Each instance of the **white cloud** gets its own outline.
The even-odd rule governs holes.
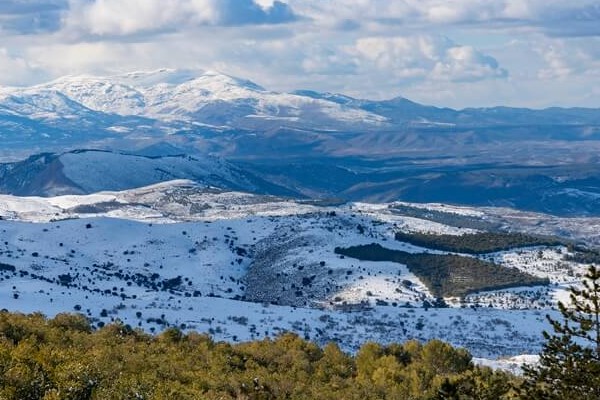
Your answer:
[[[66,74],[96,73],[101,74],[166,67],[212,69],[250,79],[272,90],[310,89],[345,93],[361,98],[387,98],[399,95],[434,104],[458,107],[473,105],[539,105],[540,101],[568,105],[600,105],[591,88],[600,85],[600,2],[596,0],[561,1],[556,0],[170,0],[8,0],[0,2],[0,43],[5,49],[0,55],[0,83],[29,84]]]
[[[485,23],[497,29],[510,28],[516,25],[538,28],[553,35],[580,35],[600,34],[600,5],[597,0],[579,0],[573,3],[560,0],[354,0],[350,2],[345,0],[173,0],[166,1],[144,0],[4,0],[0,4],[0,19],[4,28],[30,30],[59,29],[63,13],[63,23],[80,28],[87,32],[99,32],[107,36],[137,33],[141,31],[160,31],[166,29],[180,29],[190,24],[234,25],[283,23],[294,21],[301,16],[317,21],[319,25],[342,29],[360,26],[384,26],[389,28],[422,26],[426,24],[443,25]]]
[[[30,47],[27,52],[27,58],[38,64],[48,71],[54,76],[73,75],[89,73],[96,74],[100,74],[109,72],[117,66],[121,65],[126,68],[134,66],[127,61],[137,59],[137,55],[136,46],[127,43],[123,44],[111,43],[96,42],[92,43],[54,44]]]
[[[338,75],[355,74],[358,66],[356,62],[343,51],[337,51],[334,49],[317,45],[308,46],[303,52],[302,61],[302,68],[304,72],[309,74],[330,75]]]
[[[6,48],[0,48],[0,84],[7,85],[18,85],[39,76],[45,76],[44,72],[39,69],[24,58],[12,55]]]
[[[546,62],[546,66],[538,71],[538,77],[543,80],[562,78],[566,77],[572,74],[573,70],[566,58],[563,50],[554,46],[550,46],[544,49],[540,49],[539,51],[543,58]]]
[[[396,82],[402,83],[402,80],[427,79],[457,81],[469,81],[507,77],[507,71],[499,66],[497,61],[493,57],[483,54],[472,47],[457,44],[445,37],[420,35],[416,36],[388,38],[384,37],[375,37],[359,39],[356,43],[354,49],[362,68],[374,67],[381,72],[394,76]]]
[[[184,19],[189,17],[190,10],[188,9],[194,2],[180,1],[171,3],[154,0],[130,0],[126,1],[112,0],[99,0],[89,4],[78,1],[71,1],[71,11],[66,21],[67,27],[86,30],[95,35],[120,35],[136,33],[142,31],[161,29],[168,25],[172,26],[178,23],[182,23]],[[213,9],[206,6],[202,12],[194,15],[197,19],[204,19],[208,21],[217,16],[212,16]]]
[[[600,75],[600,39],[596,38],[583,41],[579,40],[548,39],[539,44],[534,47],[535,52],[543,59],[545,63],[538,71],[538,77],[543,80],[565,79],[574,75]]]
[[[516,26],[534,29],[553,35],[565,35],[570,36],[600,34],[600,5],[597,0],[579,0],[572,2],[561,0],[396,0],[364,0],[349,2],[342,0],[319,1],[313,0],[287,0],[298,14],[307,16],[326,26],[335,26],[334,21],[355,21],[381,33],[384,29],[393,31],[429,25],[459,25],[463,26],[485,24],[488,28],[501,30],[512,29]]]
[[[190,27],[206,25],[228,25],[274,24],[293,21],[295,17],[291,9],[285,4],[275,0],[269,4],[263,3],[259,4],[252,0],[171,0],[167,1],[155,0],[96,0],[92,1],[82,0],[70,0],[70,11],[66,14],[64,22],[67,30],[101,36],[121,36],[152,32],[179,31]]]

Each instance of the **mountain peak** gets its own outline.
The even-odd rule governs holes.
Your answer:
[[[249,80],[241,78],[236,77],[213,70],[208,70],[203,73],[194,79],[200,82],[212,81],[213,82],[218,83],[229,86],[237,86],[237,87],[249,90],[263,92],[268,92],[265,88]]]

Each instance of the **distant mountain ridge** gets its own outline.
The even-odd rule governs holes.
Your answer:
[[[551,108],[543,110],[534,110],[506,107],[453,109],[425,106],[401,97],[380,101],[357,99],[341,94],[316,92],[311,90],[299,90],[288,93],[272,92],[253,82],[212,71],[160,69],[155,71],[130,73],[103,77],[93,76],[67,76],[47,83],[26,88],[0,88],[0,115],[27,117],[36,120],[51,120],[88,117],[92,115],[135,116],[166,122],[178,121],[187,123],[204,124],[217,128],[250,129],[256,127],[294,127],[342,130],[389,130],[403,124],[434,123],[468,125],[483,125],[493,123],[527,123],[600,124],[599,109],[567,108]]]
[[[317,119],[318,123],[332,128],[336,125],[349,123],[376,127],[386,123],[385,118],[353,107],[346,107],[335,102],[292,94],[271,92],[252,82],[211,71],[194,71],[162,69],[150,72],[141,72],[105,77],[79,76],[66,77],[14,93],[26,99],[32,90],[40,96],[46,93],[59,92],[76,102],[92,110],[124,116],[135,115],[159,120],[202,123],[217,127],[243,128],[256,125],[254,119],[280,119],[294,125],[295,120],[304,119],[303,124],[309,124],[312,117]]]
[[[79,150],[60,154],[44,153],[32,156],[20,162],[0,164],[0,193],[28,196],[53,196],[71,194],[86,194],[110,190],[122,190],[154,184],[175,179],[187,179],[204,185],[233,190],[241,190],[257,193],[267,193],[299,197],[299,193],[268,182],[257,176],[216,157],[198,157],[183,155],[164,155],[156,156],[92,150]]]
[[[47,151],[61,152],[66,149],[93,148],[116,150],[134,150],[164,141],[190,149],[217,154],[229,158],[268,158],[274,154],[278,156],[332,155],[387,156],[441,147],[452,150],[456,147],[488,145],[493,142],[537,140],[589,140],[600,138],[600,109],[554,108],[535,110],[505,107],[454,109],[422,105],[401,97],[379,101],[354,98],[341,94],[302,90],[285,93],[270,91],[251,81],[211,71],[162,69],[154,71],[130,73],[110,76],[67,76],[44,84],[21,88],[0,88],[0,137],[7,152],[31,154]]]

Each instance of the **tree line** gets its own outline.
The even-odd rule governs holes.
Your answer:
[[[443,251],[471,254],[484,254],[517,248],[537,246],[557,246],[565,243],[559,239],[548,237],[541,237],[518,233],[481,232],[473,233],[467,233],[460,235],[423,233],[421,232],[396,232],[395,239],[399,241],[409,243],[418,246]]]
[[[402,344],[383,345],[371,342],[364,344],[355,355],[344,352],[334,342],[321,347],[292,333],[286,333],[274,338],[235,344],[214,341],[207,335],[195,332],[185,333],[173,327],[153,336],[120,323],[112,323],[95,331],[84,316],[76,314],[60,314],[49,320],[39,313],[29,315],[1,312],[0,317],[0,398],[25,400],[52,399],[306,399],[436,399],[451,395],[466,398],[500,399],[512,392],[511,385],[517,378],[509,374],[473,365],[469,352],[438,340],[422,343],[412,340]]]

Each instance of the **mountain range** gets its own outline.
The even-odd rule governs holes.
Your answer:
[[[0,191],[25,195],[46,195],[127,189],[168,179],[192,179],[202,183],[232,189],[291,196],[377,201],[438,201],[478,205],[507,206],[566,215],[597,214],[600,189],[597,164],[600,147],[600,109],[556,108],[537,110],[502,107],[455,110],[422,105],[401,97],[379,101],[353,98],[345,95],[304,90],[283,93],[270,91],[253,82],[210,71],[163,69],[149,72],[136,72],[111,76],[69,76],[31,87],[0,88],[0,162]],[[73,180],[63,173],[79,166],[87,165],[86,173]],[[134,169],[139,178],[122,173],[121,163]]]
[[[600,114],[597,109],[571,108],[553,108],[536,110],[502,107],[455,110],[421,105],[401,97],[380,101],[357,99],[343,95],[305,90],[283,93],[269,91],[253,82],[210,71],[162,70],[131,73],[106,77],[84,76],[67,76],[44,84],[23,88],[0,88],[0,121],[3,127],[3,138],[32,139],[70,143],[84,143],[102,138],[131,137],[141,139],[145,133],[147,140],[158,140],[173,134],[199,136],[208,141],[211,133],[227,138],[259,134],[267,137],[284,133],[298,138],[302,134],[305,144],[320,138],[325,144],[333,145],[340,134],[362,137],[366,133],[387,140],[392,135],[414,142],[420,131],[439,130],[445,137],[450,133],[458,141],[468,142],[505,139],[517,127],[537,127],[524,136],[574,140],[595,138],[599,134]],[[364,141],[351,143],[353,150],[361,149],[366,153],[377,152],[379,147],[374,139],[366,148]],[[500,127],[507,132],[502,137],[486,138]],[[341,149],[322,147],[322,153],[340,153]],[[539,127],[568,127],[560,133],[555,130]],[[486,127],[487,136],[478,131]],[[228,146],[221,145],[222,151]]]

